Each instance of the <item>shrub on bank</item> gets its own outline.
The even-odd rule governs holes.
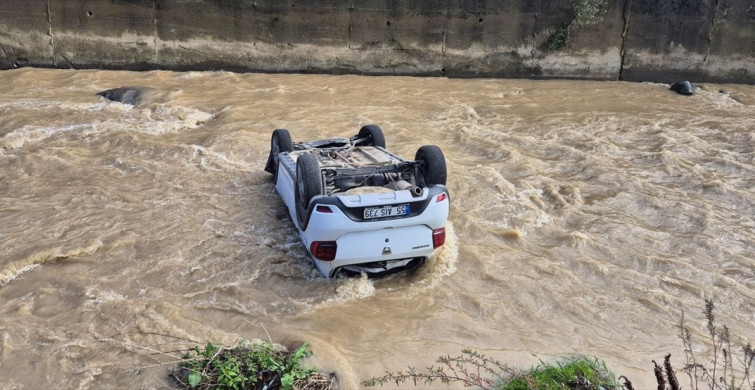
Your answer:
[[[172,373],[173,378],[177,381],[181,388],[202,390],[207,389],[253,389],[257,390],[292,389],[327,390],[332,387],[333,379],[326,375],[317,373],[315,369],[306,367],[302,360],[311,355],[306,342],[291,354],[279,349],[269,342],[253,343],[241,340],[234,348],[208,342],[204,347],[196,346],[190,349]]]

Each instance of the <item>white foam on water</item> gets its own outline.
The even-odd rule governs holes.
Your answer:
[[[248,172],[254,168],[248,163],[243,161],[233,160],[224,154],[211,150],[199,145],[191,145],[192,153],[189,160],[200,168],[216,171],[227,170],[234,170]]]
[[[403,295],[408,294],[416,294],[421,293],[433,288],[441,283],[443,279],[453,274],[457,271],[457,264],[459,256],[459,241],[452,222],[448,221],[446,225],[446,239],[444,245],[438,249],[429,257],[424,265],[418,269],[416,275],[411,278],[411,282],[405,286],[387,289],[394,294],[399,293]],[[395,275],[399,278],[405,277],[402,275]]]
[[[344,280],[336,290],[336,296],[334,300],[343,302],[344,301],[351,301],[366,298],[375,295],[376,290],[373,282],[368,278],[366,274],[362,274],[359,278],[352,278]]]
[[[176,106],[171,106],[163,104],[155,104],[140,108],[135,109],[137,113],[135,117],[135,126],[134,131],[142,133],[158,135],[168,133],[177,133],[183,130],[194,129],[202,125],[213,118],[213,114],[192,108]]]
[[[98,288],[93,286],[89,286],[85,293],[86,298],[88,298],[87,302],[84,305],[85,308],[92,309],[104,303],[125,301],[129,297],[117,293],[111,290],[102,290]]]
[[[3,104],[0,108],[13,109],[15,105],[25,110],[38,111],[52,110],[59,113],[56,123],[30,124],[11,130],[0,138],[0,148],[7,150],[17,150],[29,144],[39,143],[60,135],[83,138],[120,131],[157,135],[175,133],[186,130],[195,129],[214,118],[214,114],[193,108],[163,104],[152,104],[141,107],[135,107],[117,102],[82,103],[40,101],[9,104]],[[88,123],[64,123],[73,120],[78,121],[84,119]]]
[[[341,305],[345,303],[364,299],[375,295],[376,291],[373,280],[369,279],[364,273],[359,277],[346,278],[337,280],[338,286],[336,289],[335,295],[311,307],[312,310],[316,310]]]
[[[1,287],[14,280],[17,279],[26,273],[39,268],[41,264],[30,264],[23,266],[18,267],[12,264],[0,272],[0,287]]]
[[[37,252],[22,260],[8,263],[3,269],[0,269],[0,287],[1,287],[30,271],[37,269],[43,264],[53,262],[67,258],[92,254],[102,247],[103,243],[97,240],[88,245],[69,249],[55,248]]]
[[[49,127],[27,126],[11,131],[0,139],[0,147],[7,150],[13,150],[22,148],[26,144],[40,142],[57,135],[69,132],[78,131],[85,134],[91,134],[93,127],[91,124],[75,124],[61,127]]]

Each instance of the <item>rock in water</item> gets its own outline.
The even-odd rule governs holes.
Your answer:
[[[144,95],[148,92],[152,90],[152,88],[142,87],[121,87],[103,91],[96,94],[97,95],[102,96],[109,100],[135,106],[140,104]]]
[[[685,95],[693,95],[694,93],[694,89],[691,83],[690,82],[685,80],[685,81],[673,83],[670,87],[670,89],[680,94]]]

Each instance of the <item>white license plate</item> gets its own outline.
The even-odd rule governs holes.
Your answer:
[[[409,204],[394,206],[378,207],[364,208],[364,219],[368,219],[377,218],[398,216],[407,215],[409,214]]]

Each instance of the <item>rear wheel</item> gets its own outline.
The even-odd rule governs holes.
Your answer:
[[[307,153],[298,156],[296,168],[295,201],[297,209],[297,216],[301,229],[305,231],[308,212],[308,207],[312,198],[318,195],[322,194],[322,182],[317,157],[313,154]]]
[[[361,128],[357,136],[360,139],[365,139],[357,146],[376,146],[380,147],[385,148],[386,144],[384,135],[380,127],[376,125],[366,125]]]
[[[293,143],[289,132],[285,129],[275,129],[272,135],[270,153],[265,170],[273,174],[273,181],[276,182],[277,180],[278,158],[278,154],[284,152],[289,152],[293,150]]]
[[[426,145],[419,148],[414,159],[420,163],[420,174],[425,187],[437,184],[445,185],[447,178],[447,171],[445,158],[440,148],[434,145]]]

